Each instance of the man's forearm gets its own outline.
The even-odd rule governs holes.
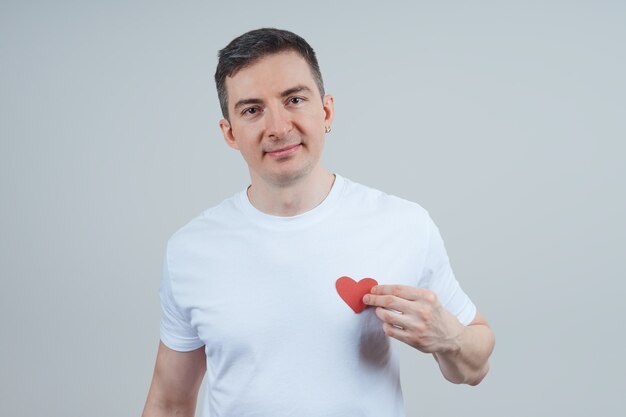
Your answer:
[[[142,417],[169,417],[173,416],[180,417],[195,417],[195,404],[189,404],[185,406],[175,406],[173,405],[169,406],[162,404],[154,403],[149,400],[145,405],[142,415]]]
[[[476,385],[482,381],[489,369],[488,359],[494,347],[495,341],[494,335],[490,327],[485,324],[473,324],[465,327],[462,333],[457,339],[455,348],[445,352],[438,352],[433,354],[439,365],[441,371],[445,378],[451,382],[461,384]]]

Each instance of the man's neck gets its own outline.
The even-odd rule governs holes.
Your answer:
[[[267,214],[278,216],[294,216],[308,211],[319,205],[326,197],[329,193],[333,185],[335,178],[334,174],[330,173],[321,168],[318,172],[313,172],[297,181],[287,186],[276,186],[264,181],[253,181],[252,185],[248,188],[248,197],[252,205],[259,210]]]

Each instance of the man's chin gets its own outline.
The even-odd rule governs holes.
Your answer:
[[[273,173],[267,179],[273,184],[280,187],[288,187],[293,185],[301,181],[309,175],[313,168],[308,166],[303,168],[295,170],[284,170],[279,172]]]

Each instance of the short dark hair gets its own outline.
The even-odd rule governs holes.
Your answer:
[[[240,70],[254,63],[265,56],[285,51],[294,51],[303,57],[307,63],[322,98],[324,97],[324,89],[322,76],[314,50],[303,38],[289,31],[272,28],[260,28],[245,33],[234,39],[224,48],[219,51],[218,56],[219,60],[215,74],[215,79],[218,96],[223,116],[229,120],[228,97],[226,89],[226,76],[233,76]]]

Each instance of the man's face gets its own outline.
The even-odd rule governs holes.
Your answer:
[[[250,66],[243,68],[232,77],[226,78],[230,122],[222,118],[219,125],[229,146],[240,151],[248,165],[253,183],[263,181],[269,185],[282,186],[291,184],[320,168],[319,164],[324,142],[325,128],[330,126],[334,114],[332,96],[326,95],[322,101],[319,91],[305,60],[295,52],[288,51],[266,56]]]

